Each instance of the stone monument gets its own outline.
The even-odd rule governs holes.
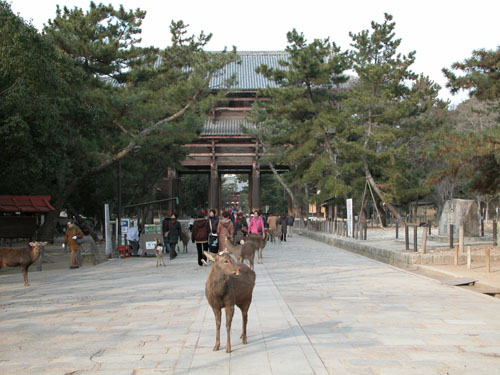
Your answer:
[[[478,208],[476,203],[474,200],[455,199],[449,200],[445,203],[439,222],[439,236],[449,236],[450,224],[453,224],[453,233],[458,235],[458,230],[460,223],[464,223],[464,235],[468,237],[475,237],[479,235],[479,223]]]

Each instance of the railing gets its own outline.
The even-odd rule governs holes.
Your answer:
[[[348,224],[347,219],[325,220],[314,220],[305,219],[303,220],[297,219],[294,224],[294,228],[304,229],[312,231],[332,234],[341,237],[350,237],[356,239],[367,240],[367,229],[368,227],[366,222],[361,222],[358,220],[353,220],[352,236],[348,236]]]

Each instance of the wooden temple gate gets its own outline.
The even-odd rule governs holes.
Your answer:
[[[279,67],[279,60],[286,60],[288,55],[284,52],[250,52],[248,53],[239,53],[239,62],[232,63],[225,67],[225,71],[213,79],[210,84],[215,93],[231,75],[236,75],[236,82],[229,88],[224,103],[218,106],[209,114],[199,138],[192,143],[184,145],[188,151],[188,156],[182,163],[182,169],[178,170],[170,169],[161,183],[162,188],[169,197],[181,196],[180,175],[184,173],[209,174],[209,185],[208,208],[215,208],[219,213],[222,207],[221,196],[222,174],[249,174],[249,206],[251,210],[261,210],[261,173],[271,173],[267,166],[259,166],[259,159],[263,154],[262,147],[255,138],[248,134],[245,130],[256,126],[246,120],[246,115],[255,100],[267,100],[263,98],[257,99],[257,90],[269,87],[277,87],[275,83],[270,81],[255,72],[255,68],[263,64],[275,68]],[[175,207],[173,200],[168,208],[173,211],[180,211],[180,207]],[[287,168],[278,166],[280,172]]]

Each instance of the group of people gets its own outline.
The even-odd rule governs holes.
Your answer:
[[[191,241],[196,244],[198,256],[198,265],[203,266],[207,264],[207,259],[203,252],[208,251],[215,253],[226,248],[226,238],[241,238],[253,233],[261,236],[268,229],[271,231],[281,227],[280,237],[282,241],[286,241],[287,235],[293,226],[295,218],[291,215],[288,216],[284,213],[278,216],[274,216],[272,212],[264,214],[257,210],[252,213],[245,215],[236,209],[228,210],[223,212],[221,217],[219,218],[215,209],[211,209],[206,217],[206,210],[198,210],[196,214],[191,219],[189,223],[189,229],[191,233]],[[169,255],[171,260],[178,256],[176,249],[183,233],[181,224],[177,219],[177,214],[173,213],[166,216],[162,223],[163,242],[165,247],[165,252]],[[133,254],[136,255],[139,247],[139,233],[136,227],[132,227],[127,234],[127,239],[131,245]]]
[[[215,253],[226,248],[226,238],[240,238],[253,233],[263,235],[267,228],[276,229],[277,225],[281,225],[281,233],[282,239],[286,241],[287,227],[293,225],[294,219],[292,215],[287,217],[284,213],[278,217],[273,217],[271,212],[266,217],[256,210],[247,217],[236,209],[224,211],[220,219],[215,210],[211,209],[206,218],[204,210],[199,210],[196,215],[196,219],[192,218],[189,226],[191,231],[191,239],[196,245],[198,256],[198,266],[206,265],[207,258],[202,251],[209,251]]]

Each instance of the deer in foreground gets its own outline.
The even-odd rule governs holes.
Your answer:
[[[5,267],[16,267],[20,265],[24,279],[24,285],[29,287],[28,276],[28,269],[32,264],[38,260],[47,242],[30,242],[29,244],[30,248],[1,247],[0,248],[0,268]]]
[[[216,323],[216,342],[213,350],[216,351],[220,349],[220,331],[222,312],[222,308],[225,308],[227,337],[226,346],[226,352],[230,354],[231,350],[230,333],[232,320],[234,313],[234,305],[238,306],[241,310],[243,323],[241,337],[243,344],[247,344],[247,336],[246,332],[248,317],[248,312],[252,299],[252,295],[256,277],[254,272],[247,266],[243,264],[236,264],[226,251],[216,254],[204,251],[207,258],[211,260],[210,270],[206,284],[205,293],[207,299],[214,312]]]
[[[243,240],[240,241],[241,245],[238,246],[233,244],[230,238],[226,236],[226,247],[224,250],[235,256],[238,263],[244,263],[245,260],[248,260],[250,265],[250,269],[254,271],[254,265],[255,253],[258,249],[259,245],[255,242],[251,241],[246,242]]]
[[[264,263],[262,261],[262,251],[265,247],[267,243],[267,241],[268,233],[264,233],[264,235],[253,233],[244,239],[245,242],[249,241],[247,242],[253,241],[253,242],[258,244],[258,263],[260,264]]]

